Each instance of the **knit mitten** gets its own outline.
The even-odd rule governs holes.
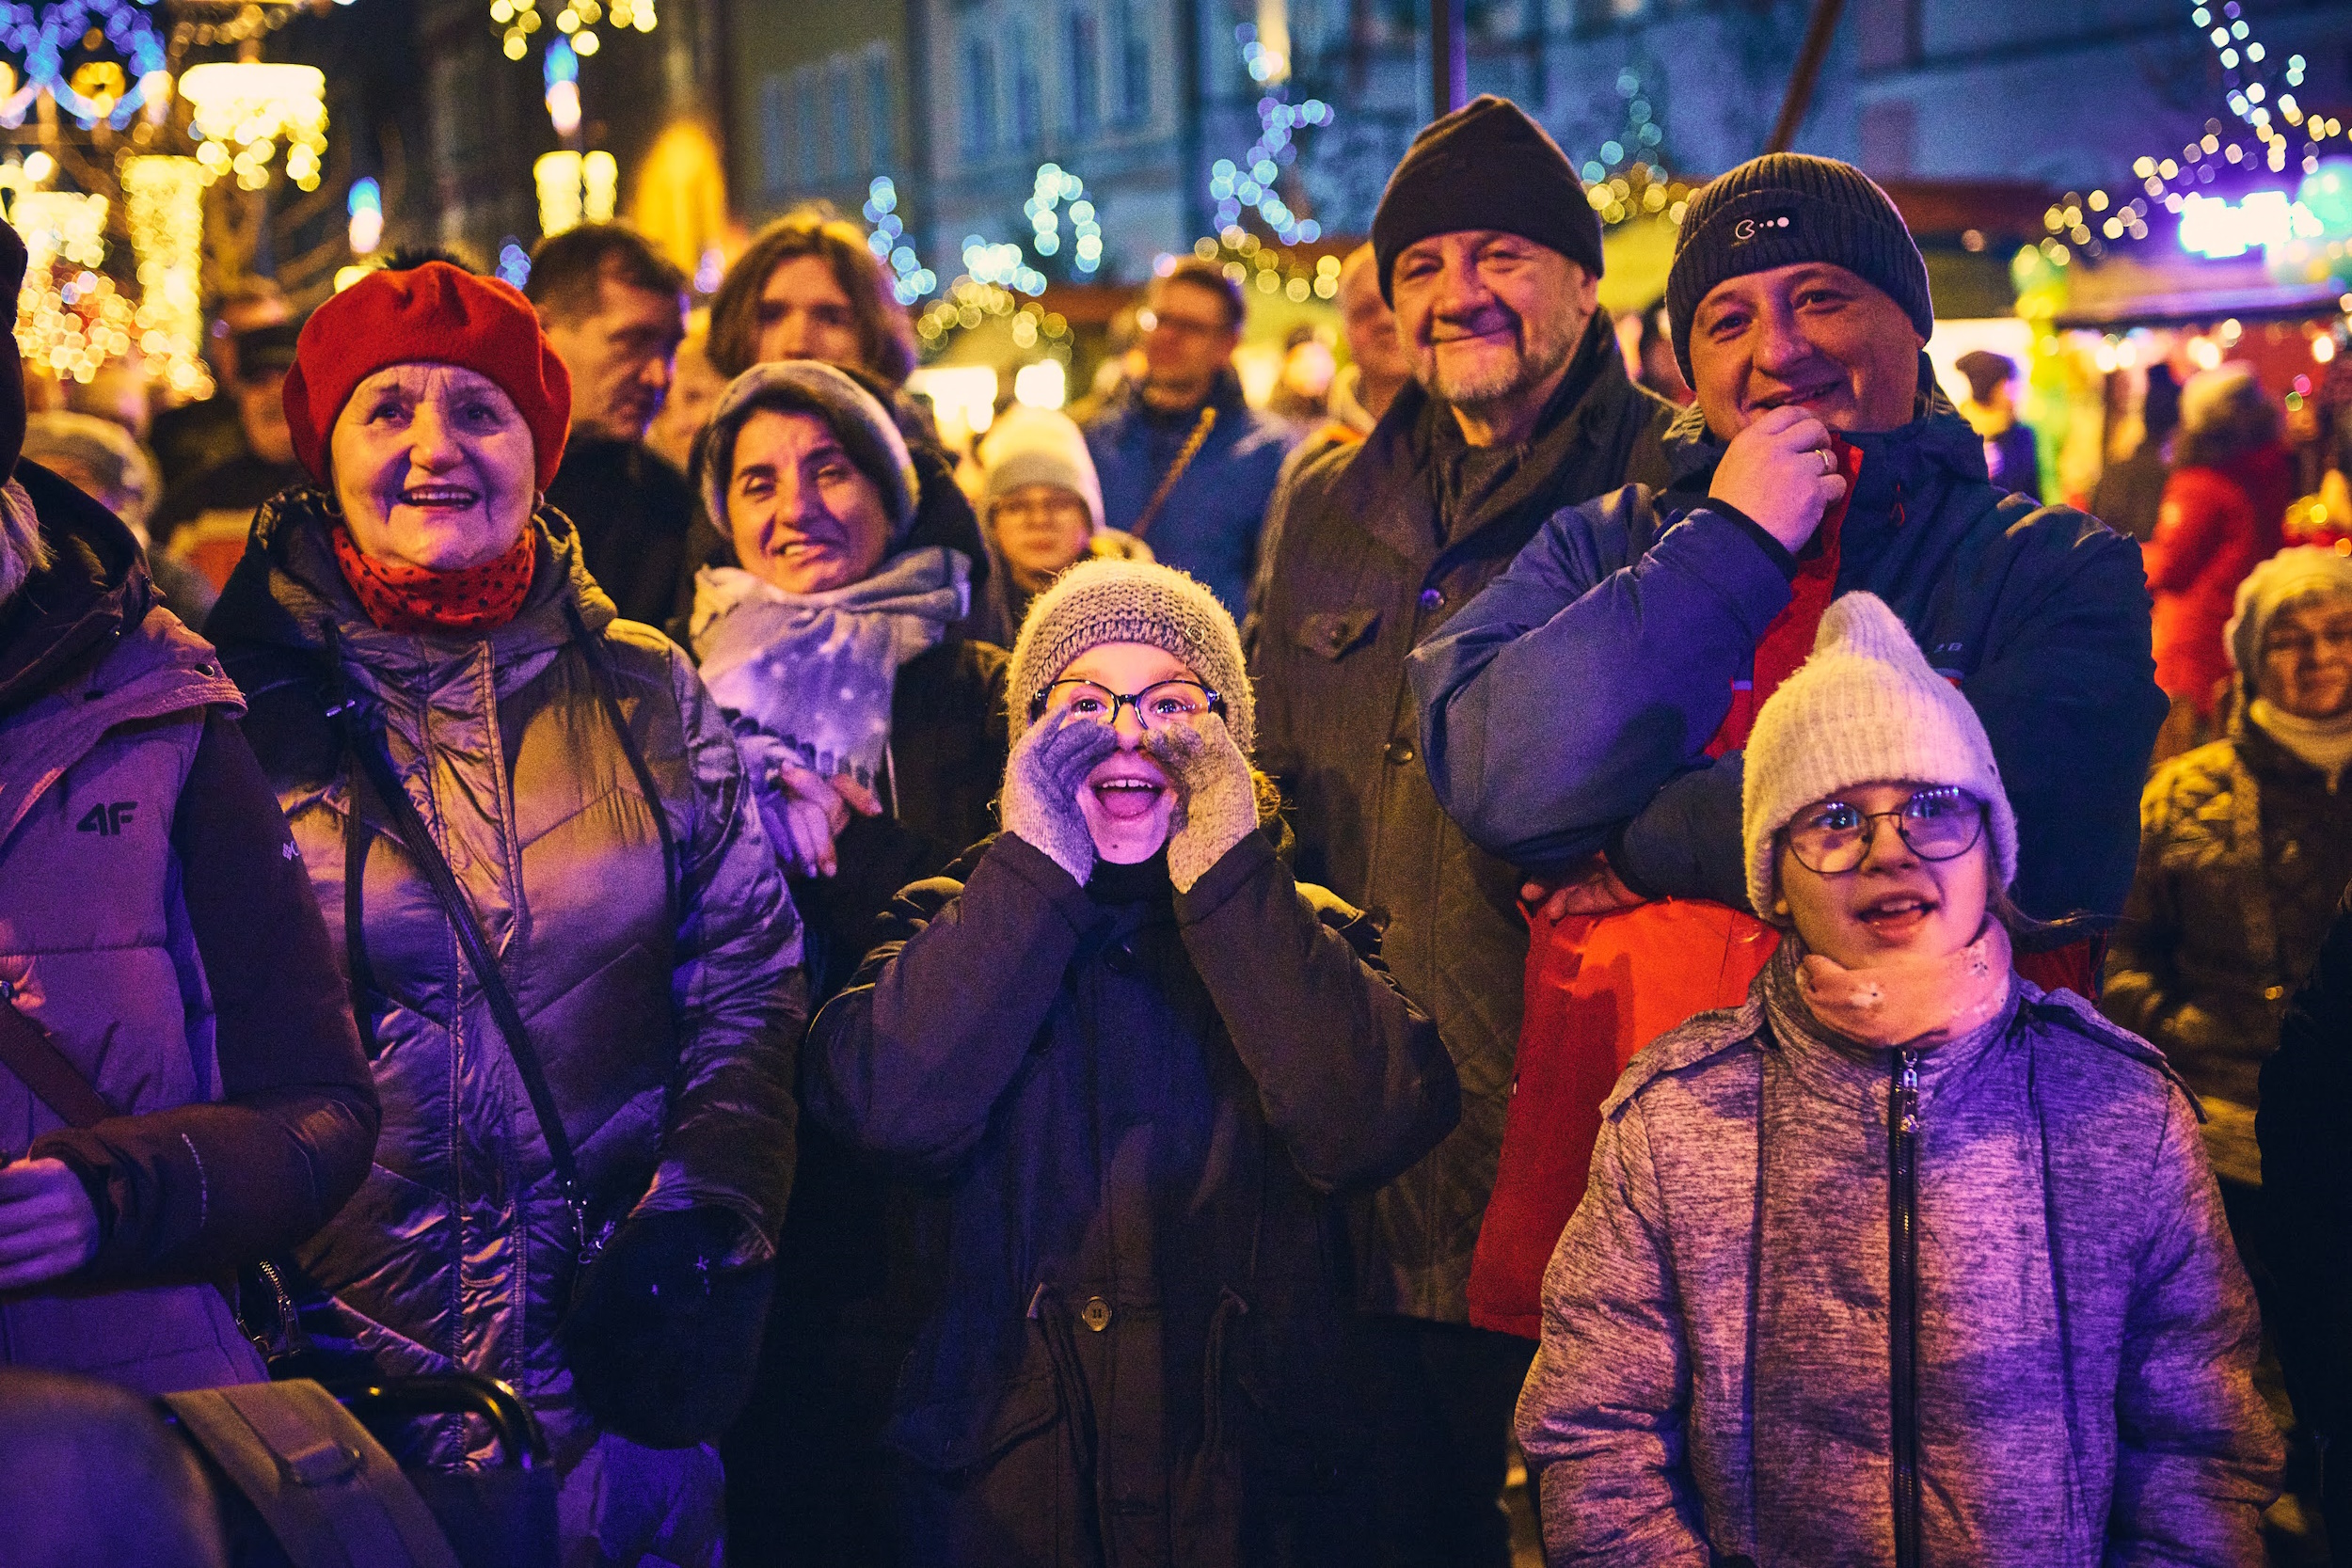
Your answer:
[[[1178,809],[1167,848],[1171,881],[1178,892],[1187,892],[1213,865],[1258,827],[1257,799],[1249,764],[1220,718],[1212,712],[1197,725],[1175,723],[1149,733],[1142,750],[1168,773],[1177,792]]]
[[[1051,717],[1030,726],[1010,750],[1000,808],[1002,829],[1049,856],[1083,887],[1097,860],[1093,840],[1078,806],[1078,792],[1092,770],[1120,747],[1113,727],[1086,718],[1058,721]]]

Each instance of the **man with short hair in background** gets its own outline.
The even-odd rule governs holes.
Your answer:
[[[308,483],[309,476],[295,460],[292,436],[283,407],[282,388],[293,362],[301,322],[290,319],[243,329],[229,341],[223,362],[235,368],[223,381],[221,401],[233,410],[238,442],[228,456],[168,483],[149,525],[154,546],[188,562],[218,589],[242,555],[254,515],[262,503],[290,485]]]
[[[246,450],[238,407],[232,389],[239,373],[238,337],[245,332],[287,323],[294,315],[277,283],[268,277],[247,277],[225,291],[208,325],[205,355],[215,372],[217,389],[211,397],[154,413],[151,431],[138,433],[149,441],[167,487]]]
[[[686,551],[695,499],[686,478],[645,446],[644,438],[672,387],[679,344],[685,336],[688,283],[685,273],[634,230],[614,223],[579,226],[543,241],[534,253],[525,292],[573,383],[571,424],[561,466],[546,498],[578,530],[585,566],[627,618],[660,626],[670,614]]]
[[[1208,586],[1238,619],[1244,610],[1268,507],[1295,432],[1282,422],[1248,407],[1232,363],[1247,315],[1243,291],[1214,262],[1186,255],[1152,283],[1139,323],[1146,370],[1142,380],[1118,393],[1086,427],[1087,441],[1101,479],[1107,526],[1144,537],[1156,560],[1183,569]],[[1215,417],[1154,516],[1144,513],[1213,412]]]
[[[1510,1560],[1507,1523],[1501,1508],[1511,1415],[1534,1344],[1470,1324],[1467,1289],[1510,1105],[1528,937],[1516,868],[1471,845],[1442,811],[1421,762],[1406,659],[1511,560],[1554,512],[1652,472],[1671,409],[1629,381],[1597,287],[1603,269],[1600,225],[1570,164],[1544,131],[1509,101],[1485,96],[1423,130],[1391,177],[1373,222],[1373,282],[1391,304],[1412,374],[1367,436],[1310,462],[1283,496],[1250,642],[1260,699],[1259,765],[1280,784],[1298,836],[1298,868],[1385,925],[1384,956],[1398,981],[1436,1020],[1463,1085],[1460,1126],[1415,1167],[1354,1207],[1357,1291],[1377,1371],[1370,1395],[1383,1436],[1377,1489],[1383,1568],[1501,1568]]]

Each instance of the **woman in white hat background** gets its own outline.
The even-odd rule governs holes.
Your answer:
[[[1543,1340],[1518,1413],[1552,1560],[1596,1563],[2262,1561],[2257,1519],[2278,1490],[2280,1442],[2251,1379],[2258,1326],[2245,1271],[2231,1246],[2190,1095],[2156,1051],[2066,991],[2044,993],[2013,971],[2008,888],[2017,866],[2017,827],[1980,721],[1878,598],[1852,593],[1826,611],[1812,657],[1763,707],[1747,750],[1742,815],[1752,901],[1788,934],[1740,1009],[1701,1014],[1641,1053],[1607,1101],[1589,1186],[1545,1277]]]

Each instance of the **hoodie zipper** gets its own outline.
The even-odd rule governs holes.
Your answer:
[[[1894,1053],[1888,1119],[1890,1161],[1890,1308],[1895,1561],[1899,1568],[1915,1568],[1920,1560],[1916,1354],[1917,1351],[1916,1134],[1918,1124],[1917,1052],[1899,1051]]]

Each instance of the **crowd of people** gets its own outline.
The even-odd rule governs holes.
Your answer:
[[[1549,1561],[1600,1564],[2263,1562],[2283,1483],[2352,1541],[2344,1482],[2313,1461],[2352,1421],[2352,553],[2285,544],[2279,414],[2242,366],[2189,378],[2141,527],[2043,500],[2006,360],[1972,355],[1962,405],[1936,383],[1929,270],[1886,194],[1836,161],[1768,154],[1693,196],[1660,309],[1612,322],[1598,218],[1559,147],[1514,103],[1483,97],[1420,134],[1338,278],[1347,361],[1311,419],[1252,408],[1234,369],[1248,300],[1216,263],[1178,258],[1148,285],[1132,371],[1085,419],[1013,405],[960,452],[908,388],[914,340],[860,230],[822,212],[771,224],[692,315],[687,277],[628,227],[590,224],[543,242],[519,292],[445,255],[399,255],[301,317],[261,284],[219,302],[215,399],[146,420],[28,406],[17,365],[0,372],[0,1427],[13,1430],[5,1368],[78,1374],[146,1395],[264,1379],[272,1349],[221,1284],[267,1263],[313,1376],[500,1378],[546,1429],[564,1564],[1507,1564],[1506,1479],[1522,1458]],[[444,1415],[402,1429],[405,1465],[487,1464],[486,1427]]]

